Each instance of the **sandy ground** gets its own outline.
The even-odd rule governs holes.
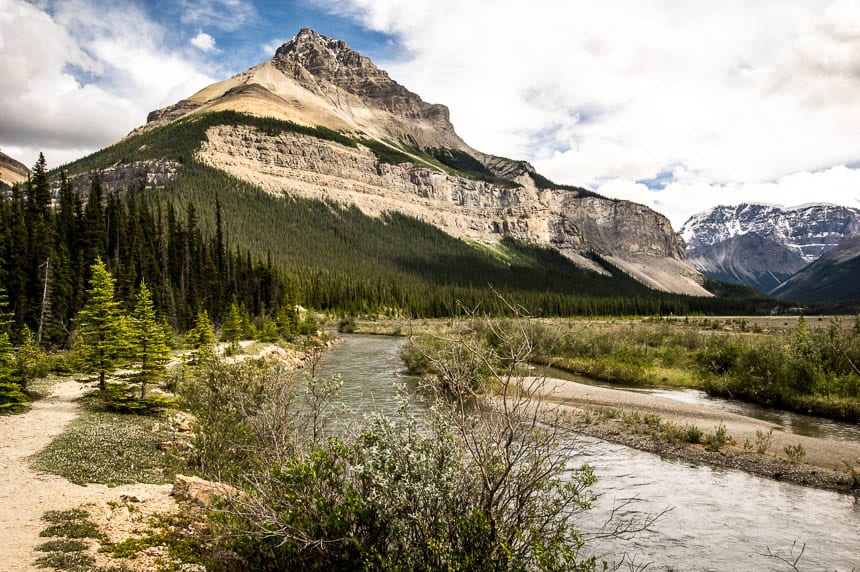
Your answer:
[[[770,451],[782,455],[783,447],[800,443],[806,451],[805,463],[819,467],[834,470],[845,470],[845,461],[860,465],[860,444],[802,436],[783,432],[777,426],[767,422],[698,405],[683,403],[658,396],[587,385],[565,380],[547,379],[543,389],[544,395],[549,401],[575,407],[609,407],[653,413],[661,416],[664,421],[671,421],[681,425],[695,425],[706,433],[713,432],[715,425],[722,423],[740,446],[747,438],[754,444],[757,430],[766,432],[773,428],[773,441]]]
[[[45,540],[39,538],[39,533],[46,525],[40,520],[43,513],[49,510],[68,510],[86,503],[102,503],[126,493],[164,497],[170,493],[171,485],[133,485],[111,489],[102,485],[78,486],[61,477],[37,472],[30,468],[29,458],[49,444],[80,412],[80,406],[74,402],[88,388],[75,381],[66,381],[55,385],[49,397],[35,402],[30,410],[24,414],[0,417],[0,572],[32,571],[34,558],[33,548]]]

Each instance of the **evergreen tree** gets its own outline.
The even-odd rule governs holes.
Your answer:
[[[20,343],[15,353],[15,380],[24,391],[35,378],[37,369],[42,357],[42,353],[39,346],[30,329],[25,325],[22,330],[20,336]]]
[[[1,284],[0,286],[0,333],[8,333],[9,327],[13,322],[13,316],[8,310],[8,297],[5,290]]]
[[[118,303],[114,297],[114,280],[99,257],[91,268],[91,277],[88,290],[88,299],[84,308],[80,311],[76,320],[79,326],[79,352],[86,371],[97,373],[99,377],[99,389],[105,389],[105,376],[121,364],[129,354],[129,334],[125,318]]]
[[[136,304],[132,317],[132,340],[134,344],[135,356],[140,365],[140,372],[138,376],[141,386],[141,399],[146,398],[146,388],[147,384],[159,378],[164,372],[169,356],[169,350],[165,337],[165,331],[162,326],[157,320],[151,294],[144,281],[137,294]]]
[[[222,326],[222,338],[230,343],[230,347],[235,350],[237,348],[239,339],[243,332],[244,327],[242,313],[236,300],[235,296],[228,313]]]
[[[210,319],[206,310],[198,312],[194,328],[188,332],[185,341],[186,345],[198,350],[207,348],[212,346],[215,340]]]
[[[0,413],[12,411],[18,408],[22,403],[26,403],[28,397],[23,393],[21,385],[14,381],[15,376],[14,351],[8,335],[5,331],[0,334]]]

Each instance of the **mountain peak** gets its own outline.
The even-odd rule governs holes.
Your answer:
[[[346,42],[325,36],[309,28],[302,28],[297,35],[278,48],[272,61],[276,68],[312,91],[330,94],[331,86],[344,90],[360,98],[374,107],[388,111],[405,119],[426,121],[445,131],[453,132],[447,107],[443,105],[426,103],[417,95],[390,78],[387,72],[377,67],[369,58],[350,48]]]
[[[287,62],[291,61],[299,63],[310,72],[316,75],[315,71],[323,71],[327,68],[334,67],[335,71],[341,65],[348,64],[355,66],[362,67],[367,64],[373,65],[368,58],[362,56],[350,48],[344,41],[330,38],[306,27],[300,30],[298,34],[279,47],[274,55],[274,59]]]

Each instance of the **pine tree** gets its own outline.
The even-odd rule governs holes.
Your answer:
[[[0,334],[0,413],[12,411],[20,407],[21,404],[27,402],[27,396],[23,393],[21,385],[14,380],[15,376],[14,351],[8,335],[5,331]]]
[[[137,376],[141,385],[141,399],[146,398],[146,386],[164,373],[169,356],[169,349],[166,342],[164,329],[157,320],[151,294],[145,282],[142,282],[136,298],[136,304],[132,317],[132,338],[135,356],[140,364],[140,372]]]
[[[129,354],[129,333],[126,327],[126,321],[119,304],[114,298],[114,281],[101,259],[99,257],[91,268],[91,275],[87,302],[76,318],[79,328],[79,350],[85,369],[99,375],[99,389],[105,390],[105,376],[121,364]]]
[[[20,343],[17,348],[15,354],[15,380],[24,391],[35,378],[38,366],[42,358],[42,353],[37,341],[34,337],[32,332],[25,324],[20,334]]]
[[[186,345],[198,350],[207,348],[212,346],[215,341],[211,323],[207,311],[203,310],[198,312],[194,328],[188,332],[185,341]]]
[[[235,296],[229,311],[222,326],[222,338],[230,342],[230,347],[235,350],[238,345],[238,341],[243,332],[243,318],[237,302]]]
[[[8,333],[9,327],[13,322],[13,316],[8,310],[8,297],[5,290],[1,284],[0,287],[0,332],[4,333]]]

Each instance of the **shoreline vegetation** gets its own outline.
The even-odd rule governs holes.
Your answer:
[[[696,388],[713,395],[840,421],[860,423],[860,316],[806,317],[802,316],[712,318],[708,317],[621,319],[537,319],[543,328],[532,363],[613,384],[647,387]],[[377,335],[445,335],[452,321],[426,320],[410,323],[387,320],[347,320],[340,323],[340,331]]]
[[[36,555],[41,566],[61,570],[193,570],[274,569],[299,557],[307,570],[323,561],[334,567],[372,559],[382,569],[406,559],[414,569],[431,569],[439,553],[416,552],[408,545],[392,546],[389,526],[416,541],[430,533],[438,550],[467,562],[472,550],[484,550],[482,558],[508,558],[488,544],[482,548],[470,545],[476,534],[484,538],[495,525],[472,512],[480,487],[466,478],[482,467],[451,466],[440,474],[438,462],[449,462],[457,443],[476,438],[467,420],[476,399],[490,403],[509,399],[521,421],[536,406],[542,407],[557,432],[570,430],[684,462],[741,470],[779,480],[847,493],[860,491],[860,445],[842,444],[823,461],[823,441],[781,433],[765,422],[711,411],[678,411],[680,405],[649,396],[634,404],[634,393],[552,379],[533,382],[537,363],[570,348],[563,343],[568,336],[593,342],[620,330],[619,348],[634,338],[627,330],[643,329],[639,336],[662,336],[654,348],[636,338],[643,347],[664,353],[695,333],[706,344],[716,336],[792,340],[799,336],[799,319],[781,318],[781,329],[744,326],[734,317],[712,329],[697,318],[692,326],[682,320],[629,322],[502,320],[474,318],[406,323],[354,321],[340,330],[413,337],[403,353],[410,370],[422,374],[431,397],[448,413],[432,422],[430,438],[423,437],[415,418],[377,419],[352,441],[332,432],[338,414],[330,405],[340,383],[316,377],[318,358],[329,344],[317,344],[303,355],[307,373],[290,373],[298,354],[269,343],[233,341],[221,346],[222,358],[199,357],[191,367],[177,364],[152,389],[166,409],[148,416],[103,413],[104,400],[84,399],[85,412],[40,455],[39,467],[82,484],[95,481],[120,486],[99,494],[93,504],[46,515],[45,538]],[[593,570],[601,564],[584,556],[588,539],[574,535],[555,538],[554,558],[577,570]],[[573,489],[564,493],[573,511],[554,513],[559,532],[573,515],[590,507],[589,488],[594,476],[578,472]],[[443,481],[467,496],[449,504],[422,504],[418,490],[431,490]],[[853,324],[825,322],[808,320],[805,336],[854,337]],[[126,493],[137,482],[169,483],[198,477],[198,493],[168,497],[167,485],[151,485],[142,493]],[[488,421],[474,446],[489,453],[508,441],[502,426]],[[107,430],[128,441],[127,463],[98,447],[98,435]],[[415,529],[397,515],[407,509],[428,511],[424,522],[449,523],[435,530]],[[363,529],[348,545],[329,546],[324,553],[305,551],[323,538],[342,538]],[[58,459],[72,436],[78,453],[66,467],[46,465],[46,459]],[[546,540],[535,536],[520,557],[542,558]],[[413,454],[423,455],[435,469],[416,473]],[[539,440],[530,444],[546,454],[541,462],[549,462],[549,441]],[[88,456],[105,473],[80,471]],[[293,535],[286,545],[274,531],[275,524]],[[354,481],[357,467],[381,471]],[[411,482],[377,480],[393,471]],[[626,534],[648,527],[646,522],[627,523]],[[527,474],[528,467],[511,466],[514,480]],[[455,511],[438,516],[441,505]],[[433,487],[422,475],[433,474]]]

